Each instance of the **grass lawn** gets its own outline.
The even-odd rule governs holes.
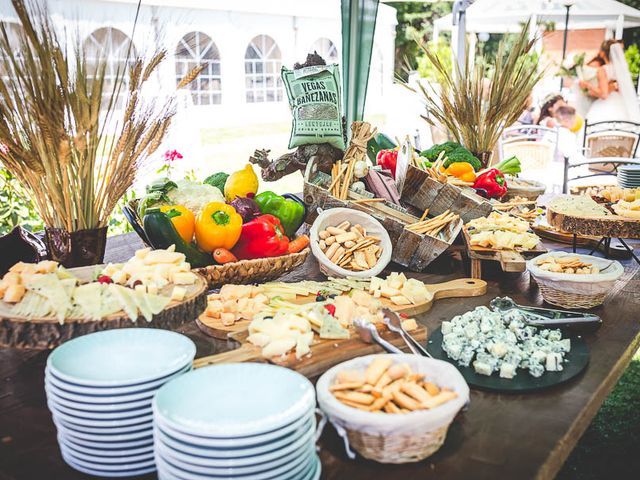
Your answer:
[[[623,480],[640,478],[640,351],[638,351],[616,386],[604,403],[559,474],[556,480],[595,480],[608,479]]]

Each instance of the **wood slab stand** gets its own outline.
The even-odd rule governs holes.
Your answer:
[[[434,296],[431,300],[420,304],[402,305],[397,305],[385,298],[381,299],[383,305],[399,313],[403,313],[411,317],[424,313],[430,310],[435,300],[446,298],[460,298],[480,296],[486,293],[487,283],[481,279],[467,278],[461,278],[450,281],[436,284],[426,284],[426,288]],[[196,322],[201,331],[207,335],[219,339],[226,340],[239,333],[246,332],[250,324],[250,320],[240,320],[229,326],[223,324],[221,320],[212,318],[203,313],[198,318]],[[291,303],[303,304],[315,302],[315,295],[297,296]]]
[[[540,242],[533,250],[501,250],[475,246],[471,246],[469,233],[466,228],[463,228],[463,235],[467,249],[467,254],[470,260],[471,268],[470,275],[472,279],[480,279],[482,276],[482,261],[498,261],[503,272],[518,273],[526,271],[526,260],[524,256],[536,256],[547,251]]]
[[[98,321],[80,318],[65,319],[62,324],[54,317],[37,318],[31,318],[12,316],[6,312],[4,306],[0,312],[0,347],[51,349],[73,338],[107,329],[140,327],[147,328],[160,328],[170,330],[174,330],[197,317],[205,310],[207,301],[206,297],[207,283],[202,276],[198,275],[195,285],[189,287],[184,302],[173,302],[161,312],[153,317],[152,321],[148,322],[141,316],[134,322],[122,312],[111,315]],[[68,269],[71,274],[86,282],[91,278],[97,266]],[[165,295],[171,293],[162,291]]]
[[[311,354],[300,359],[296,358],[293,352],[283,357],[277,357],[270,359],[262,357],[260,348],[246,342],[247,332],[241,332],[233,335],[232,338],[242,343],[238,349],[214,355],[196,359],[193,364],[194,369],[216,364],[244,362],[256,362],[269,363],[290,368],[309,378],[317,377],[333,366],[356,357],[383,352],[382,348],[375,344],[368,344],[361,341],[358,337],[356,332],[352,330],[350,339],[332,340],[317,339],[311,347]],[[404,351],[408,351],[404,342],[400,336],[389,331],[382,325],[379,329],[380,336]],[[427,342],[427,330],[424,326],[420,326],[410,334],[423,345]]]
[[[636,220],[615,215],[599,216],[582,216],[570,215],[558,212],[548,207],[547,210],[547,220],[549,224],[561,230],[572,234],[596,236],[601,237],[617,238],[640,239],[640,220]]]

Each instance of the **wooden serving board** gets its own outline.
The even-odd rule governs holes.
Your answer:
[[[424,313],[430,310],[435,300],[446,298],[456,298],[480,296],[486,293],[487,283],[481,279],[467,278],[461,278],[456,280],[435,284],[426,284],[426,287],[433,296],[431,300],[420,304],[402,305],[397,305],[385,298],[381,299],[383,305],[399,313],[403,313],[411,317]],[[237,333],[247,331],[250,320],[241,320],[230,326],[223,325],[221,320],[208,317],[203,313],[197,318],[197,325],[206,335],[225,340]],[[315,295],[297,296],[291,303],[303,304],[315,302]]]
[[[355,332],[351,330],[351,338],[344,340],[326,340],[316,338],[315,342],[311,347],[311,354],[300,359],[296,358],[294,353],[290,353],[286,356],[268,359],[261,356],[261,349],[245,341],[248,336],[246,332],[235,333],[232,337],[241,342],[241,346],[237,349],[214,355],[196,359],[193,364],[194,369],[216,364],[244,362],[258,362],[269,363],[290,368],[309,378],[316,377],[335,365],[360,356],[383,352],[382,348],[375,344],[367,344],[360,340]],[[391,343],[405,351],[409,350],[400,336],[389,331],[382,325],[379,330],[381,336]],[[410,332],[413,337],[422,344],[426,345],[427,329],[423,326],[419,325],[417,329]]]
[[[471,278],[476,279],[481,278],[482,272],[481,261],[496,261],[500,263],[501,269],[505,272],[519,273],[526,271],[526,260],[523,256],[535,256],[548,252],[539,241],[534,249],[529,250],[525,249],[509,250],[502,250],[476,246],[471,246],[470,237],[466,225],[463,229],[463,235],[467,248],[467,253],[471,261]]]
[[[117,328],[143,327],[148,328],[160,328],[172,330],[198,317],[206,308],[207,280],[198,274],[195,285],[185,286],[187,294],[184,300],[180,302],[173,301],[161,312],[153,317],[153,321],[147,322],[141,315],[135,322],[130,320],[123,311],[104,318],[98,321],[85,318],[68,318],[61,324],[57,319],[52,317],[34,318],[12,315],[10,310],[12,306],[0,300],[0,346],[18,348],[53,348],[73,338],[98,331]],[[102,266],[92,266],[67,269],[70,273],[84,282],[92,281],[95,273]],[[161,290],[162,294],[169,295],[174,286],[170,285]]]
[[[635,220],[617,215],[597,216],[581,216],[564,214],[547,207],[547,220],[550,225],[571,234],[589,235],[602,237],[640,239],[640,220]]]

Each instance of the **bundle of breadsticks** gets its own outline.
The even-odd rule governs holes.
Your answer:
[[[355,271],[363,271],[368,270],[374,267],[381,255],[383,249],[380,245],[381,239],[375,236],[368,234],[365,228],[359,224],[351,225],[350,221],[345,221],[336,226],[330,226],[319,232],[319,246],[329,260],[340,267]]]
[[[441,388],[432,382],[426,380],[423,374],[414,373],[408,364],[394,364],[390,358],[379,357],[372,361],[365,371],[353,370],[345,370],[337,373],[335,383],[329,388],[335,398],[347,405],[363,411],[393,413],[407,413],[413,411],[435,408],[457,397],[457,393],[446,388]]]
[[[459,215],[456,214],[447,210],[438,216],[425,220],[426,214],[428,211],[427,209],[419,221],[405,226],[405,228],[419,234],[429,235],[430,236],[435,237],[449,224],[459,219]]]

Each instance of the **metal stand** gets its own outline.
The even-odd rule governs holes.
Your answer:
[[[600,246],[600,245],[604,244],[604,252],[605,258],[609,258],[610,252],[611,237],[602,237],[597,244],[591,251],[588,255],[592,255]],[[621,238],[617,238],[620,242],[638,264],[640,264],[640,258],[635,254],[633,249]],[[576,253],[576,248],[577,236],[575,233],[573,236],[573,253]]]

